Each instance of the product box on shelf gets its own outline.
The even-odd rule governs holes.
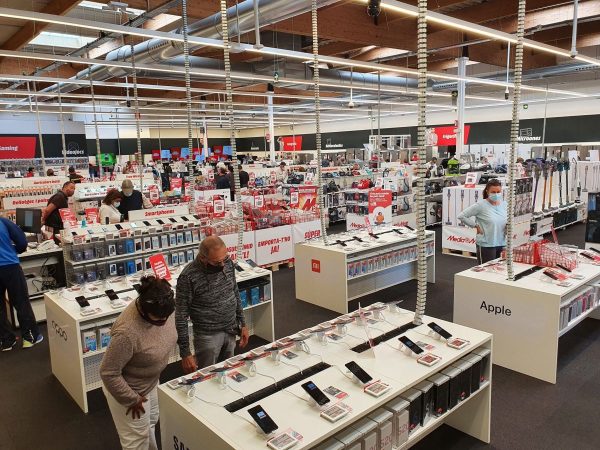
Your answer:
[[[460,389],[460,400],[462,401],[469,397],[471,393],[471,365],[468,361],[461,360],[451,365],[451,367],[454,367],[461,371],[457,378]]]
[[[376,430],[378,442],[377,448],[380,450],[392,450],[393,440],[393,426],[392,422],[393,418],[393,413],[388,410],[380,407],[368,416],[369,419],[377,423],[377,428]]]
[[[409,434],[411,433],[421,425],[422,421],[423,414],[422,403],[422,392],[415,389],[409,389],[403,393],[399,396],[410,403],[409,410]]]
[[[362,444],[361,439],[363,434],[356,429],[352,427],[348,427],[348,428],[335,435],[335,439],[339,441],[344,444],[346,450],[362,450]]]
[[[88,331],[82,331],[82,340],[83,352],[86,353],[96,351],[98,347],[97,335],[95,330]]]
[[[470,354],[461,359],[471,364],[471,388],[470,386],[471,394],[479,390],[481,383],[481,377],[480,379],[482,359],[479,355],[474,354]]]
[[[365,417],[356,422],[351,425],[351,427],[358,431],[361,435],[361,443],[362,449],[367,450],[377,450],[378,446],[378,438],[376,430],[377,428],[377,423]]]
[[[461,386],[460,382],[458,378],[461,372],[458,368],[451,366],[439,372],[449,378],[448,389],[449,394],[448,399],[448,410],[452,409],[460,402],[461,398]]]
[[[100,346],[101,349],[108,347],[111,337],[110,333],[111,329],[110,327],[103,327],[98,330]]]
[[[409,428],[409,411],[410,403],[402,398],[396,398],[383,406],[394,414],[392,421],[393,427],[393,443],[394,447],[398,447],[408,440]]]
[[[433,412],[435,416],[440,416],[447,412],[449,408],[449,388],[450,378],[442,373],[438,373],[426,379],[432,383],[433,383]]]
[[[432,382],[425,380],[414,386],[413,388],[422,392],[421,400],[422,398],[422,420],[421,424],[424,425],[432,418],[434,417],[434,386]]]

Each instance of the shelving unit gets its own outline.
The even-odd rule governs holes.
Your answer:
[[[320,241],[295,244],[295,272],[296,298],[341,313],[347,313],[349,301],[363,296],[412,279],[416,278],[416,235],[406,228],[400,227],[386,227],[374,232],[382,233],[379,239],[371,239],[366,230],[344,235],[336,235],[341,241],[348,241],[346,248],[336,244],[326,246]],[[428,282],[435,282],[435,256],[434,251],[435,235],[434,231],[427,231],[428,257]],[[349,267],[353,264],[361,264],[360,277],[349,276]],[[379,260],[378,268],[369,270],[369,260]],[[358,237],[363,243],[353,240],[352,236]],[[363,261],[367,261],[367,267],[363,270]],[[400,230],[403,234],[397,234],[393,229]]]
[[[99,313],[88,316],[81,316],[78,304],[74,301],[75,296],[85,294],[72,290],[53,291],[45,294],[45,301],[52,372],[83,411],[88,413],[88,404],[87,393],[102,386],[99,371],[103,355],[107,351],[98,344],[98,350],[91,352],[84,352],[82,333],[87,330],[97,330],[104,327],[110,327],[125,308],[113,309],[104,293],[105,289],[112,289],[123,299],[137,297],[132,285],[139,279],[139,274],[131,277],[120,277],[87,285],[96,289],[94,293],[87,293],[86,298],[94,308],[101,308]],[[251,305],[244,309],[245,319],[251,335],[255,335],[270,342],[274,339],[272,277],[270,271],[263,269],[254,270],[244,262],[240,262],[244,272],[236,272],[236,279],[239,284],[246,281],[263,279],[268,290],[270,300]],[[179,351],[175,346],[168,363],[179,361]],[[176,287],[176,281],[179,271],[174,271],[171,285]],[[193,347],[192,330],[190,322],[190,341]]]
[[[418,364],[414,358],[398,350],[398,340],[394,337],[380,343],[363,354],[354,352],[350,347],[367,340],[366,328],[354,322],[347,325],[347,334],[337,341],[329,341],[328,345],[321,345],[316,336],[308,338],[308,352],[291,348],[297,356],[288,364],[278,364],[269,357],[256,360],[256,375],[252,377],[244,366],[234,369],[248,378],[240,383],[227,378],[227,384],[232,384],[231,389],[222,388],[214,379],[195,384],[195,394],[190,398],[184,388],[174,390],[166,384],[159,386],[161,436],[163,449],[176,442],[186,448],[235,449],[253,450],[266,448],[266,441],[279,433],[291,429],[303,437],[293,449],[310,449],[351,429],[355,429],[361,421],[379,408],[384,407],[420,382],[438,373],[474,351],[492,350],[492,336],[487,333],[436,319],[435,321],[454,335],[470,340],[469,346],[460,350],[452,349],[430,335],[425,325],[400,333],[434,346],[432,352],[441,357],[441,362],[431,367]],[[437,417],[430,417],[427,422],[411,431],[407,442],[398,447],[403,449],[411,447],[444,423],[487,443],[490,439],[491,395],[491,357],[483,364],[486,375],[479,388],[451,409]],[[322,389],[331,386],[347,394],[341,401],[352,410],[349,414],[333,424],[318,415],[320,410],[305,401],[306,396],[300,385],[309,379]],[[354,360],[371,376],[389,385],[391,390],[376,398],[365,393],[362,386],[345,375],[345,363]],[[369,327],[369,336],[376,338],[386,332],[392,332],[412,321],[413,313],[405,310],[385,311],[385,321],[381,320]],[[272,435],[266,436],[257,432],[247,411],[257,404],[261,405],[280,428]],[[225,409],[226,405],[257,393],[292,376],[296,376],[298,380],[284,389],[276,389],[232,413]],[[302,372],[322,362],[327,365],[309,375]],[[358,432],[358,443],[363,438]],[[332,404],[338,400],[332,396]]]
[[[455,275],[454,307],[454,322],[490,332],[494,335],[494,363],[518,372],[552,383],[556,383],[557,371],[558,339],[588,317],[600,319],[598,308],[598,287],[600,287],[600,267],[580,261],[580,266],[573,272],[584,277],[580,280],[570,279],[571,285],[563,288],[552,282],[539,271],[514,282],[508,281],[505,272],[475,272],[469,269]],[[565,306],[587,291],[591,291],[593,303],[590,308],[572,319],[562,329],[560,321],[561,307]],[[527,264],[515,263],[515,274],[533,267]]]

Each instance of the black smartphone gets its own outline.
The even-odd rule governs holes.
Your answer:
[[[403,235],[404,234],[401,230],[397,229],[393,229],[394,232],[400,235]]]
[[[355,320],[351,318],[339,318],[331,321],[331,324],[335,325],[344,324],[348,324],[353,322]]]
[[[255,407],[248,409],[248,412],[253,419],[265,434],[269,434],[278,429],[278,427],[272,419],[260,405],[255,406]]]
[[[572,271],[572,270],[563,265],[559,263],[556,263],[556,266],[565,271],[571,273]]]
[[[239,272],[243,272],[244,270],[238,263],[234,263],[234,265],[235,269]]]
[[[122,230],[124,228],[119,224],[115,224],[115,226],[118,230]]]
[[[110,290],[106,290],[105,293],[112,302],[112,300],[116,300],[118,299],[118,295],[115,293],[113,289],[108,289]]]
[[[408,225],[405,225],[403,226],[411,231],[414,231],[414,227],[413,229],[412,227]]]
[[[345,247],[348,245],[346,244],[340,240],[336,240],[336,243],[341,246],[344,247]]]
[[[144,225],[148,226],[152,226],[151,225],[149,221],[143,221]]]
[[[363,242],[363,240],[357,236],[353,236],[353,239],[359,242]]]
[[[201,217],[198,215],[193,215],[193,217],[197,220],[201,220]]]
[[[156,219],[157,223],[162,224],[160,225],[164,225],[164,221],[161,219]]]
[[[516,281],[524,277],[532,274],[542,269],[542,267],[540,266],[535,266],[515,275],[514,280]]]
[[[399,341],[409,349],[416,354],[420,354],[423,353],[423,349],[418,346],[417,344],[407,337],[405,336],[401,336],[400,338],[399,336]]]
[[[139,293],[140,291],[141,285],[138,283],[133,284],[132,286],[136,291],[137,292]]]
[[[320,406],[327,404],[330,400],[311,380],[301,385],[301,386],[313,399]]]
[[[370,236],[375,239],[379,239],[379,236],[378,236],[373,233],[369,233],[369,237]]]
[[[451,339],[452,335],[440,326],[435,323],[436,322],[432,322],[428,324],[429,329],[430,328],[441,336],[446,339]]]
[[[368,374],[354,361],[351,361],[345,364],[346,368],[354,375],[355,375],[358,380],[365,384],[369,383],[373,378]]]
[[[249,259],[248,258],[247,262],[251,267],[255,268],[259,267],[258,266],[253,260]]]
[[[600,250],[597,249],[593,247],[590,247],[589,250],[591,250],[595,252],[596,253],[600,254]]]
[[[547,276],[557,281],[559,281],[559,277],[551,270],[549,269],[545,269],[543,273]]]
[[[181,216],[181,219],[186,222],[190,220],[185,216]]]
[[[231,368],[225,367],[218,367],[211,370],[210,369],[210,373],[221,373],[226,371],[230,369]]]
[[[177,220],[171,217],[171,218],[168,219],[173,223],[177,223]]]
[[[75,299],[81,308],[87,307],[90,306],[90,303],[86,300],[84,296],[77,296]]]
[[[244,361],[253,361],[257,359],[261,358],[264,353],[260,354],[252,354],[250,353],[241,359]]]

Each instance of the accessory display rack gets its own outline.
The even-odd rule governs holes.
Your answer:
[[[378,238],[371,237],[366,229],[334,235],[342,244],[332,240],[329,245],[325,245],[319,239],[295,245],[295,272],[296,298],[341,313],[348,313],[348,302],[366,295],[416,278],[416,235],[410,229],[403,227],[376,227],[373,232]],[[428,282],[435,283],[435,232],[427,231]]]

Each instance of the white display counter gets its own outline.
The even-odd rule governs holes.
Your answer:
[[[330,238],[330,245],[326,246],[322,241],[313,241],[295,245],[295,274],[296,298],[340,313],[347,313],[349,301],[416,278],[416,234],[407,228],[399,227],[386,227],[381,229],[376,229],[375,233],[387,232],[374,239],[364,230],[343,234],[338,234]],[[428,282],[435,283],[435,233],[427,230]],[[345,241],[346,247],[335,244],[335,239]],[[404,234],[397,234],[393,229],[399,230]],[[356,236],[364,242],[351,239]]]
[[[101,328],[110,328],[124,308],[113,309],[103,290],[113,289],[121,299],[135,299],[137,295],[132,286],[138,277],[118,277],[108,284],[101,282],[88,284],[86,288],[82,286],[75,286],[79,291],[72,289],[48,292],[45,296],[45,303],[52,372],[67,391],[84,412],[88,412],[87,392],[101,387],[99,368],[106,348],[102,348],[98,337],[96,351],[84,352],[83,332],[90,331],[98,333]],[[250,335],[256,335],[267,341],[274,340],[272,276],[270,271],[263,269],[254,270],[244,262],[240,262],[244,272],[235,272],[238,283],[264,277],[268,282],[268,299],[257,304],[248,306],[243,310]],[[91,306],[100,310],[97,314],[81,316],[81,310],[74,298],[79,295],[85,295]],[[169,360],[170,363],[179,360],[179,350],[175,346]],[[175,287],[178,270],[172,274],[171,284]]]
[[[297,356],[289,360],[282,356],[279,364],[270,356],[256,361],[256,373],[253,377],[245,366],[234,370],[248,378],[238,383],[226,374],[226,386],[212,378],[194,384],[194,391],[188,393],[188,387],[170,388],[169,383],[159,386],[160,419],[162,448],[209,449],[214,450],[237,449],[250,450],[266,449],[268,437],[258,432],[247,410],[259,403],[279,427],[275,435],[290,429],[303,436],[293,449],[308,449],[354,428],[378,408],[388,405],[404,392],[476,350],[491,349],[493,337],[487,333],[435,319],[437,323],[454,335],[470,340],[470,344],[461,350],[451,348],[426,333],[429,328],[425,324],[403,333],[415,341],[423,341],[434,346],[431,352],[443,358],[439,363],[431,367],[419,364],[414,357],[398,350],[399,342],[395,336],[362,353],[355,352],[349,348],[367,340],[366,329],[355,322],[347,325],[347,334],[337,341],[330,340],[324,346],[315,335],[307,340],[309,351],[291,349]],[[490,439],[491,393],[491,364],[488,359],[485,369],[488,375],[477,390],[439,417],[431,417],[423,424],[412,430],[400,448],[408,448],[444,423],[487,443]],[[350,413],[336,422],[330,422],[320,416],[320,410],[308,402],[309,398],[299,386],[309,379],[323,390],[331,386],[347,394],[341,401],[352,409]],[[344,364],[354,360],[373,378],[389,385],[390,389],[378,398],[364,392],[363,387],[347,376]],[[392,312],[386,310],[384,319],[369,324],[369,335],[374,338],[412,321],[414,313],[399,309]],[[259,391],[275,384],[294,374],[302,379],[269,395],[260,395]],[[258,393],[259,399],[230,413],[224,406]],[[303,372],[323,361],[330,367],[309,375]],[[337,399],[328,393],[333,402]],[[424,323],[432,319],[424,317]]]
[[[550,282],[542,273],[543,269],[516,281],[508,281],[506,272],[477,272],[470,269],[456,274],[455,279],[453,320],[458,323],[494,334],[494,363],[518,372],[552,383],[556,383],[557,371],[558,339],[587,317],[600,318],[597,307],[596,285],[600,284],[600,266],[584,263],[585,259],[580,258],[580,266],[573,272],[582,276],[581,280],[570,280],[572,286],[562,287]],[[583,294],[593,294],[589,308],[570,319],[560,312]],[[531,265],[515,263],[515,275],[532,267]]]

